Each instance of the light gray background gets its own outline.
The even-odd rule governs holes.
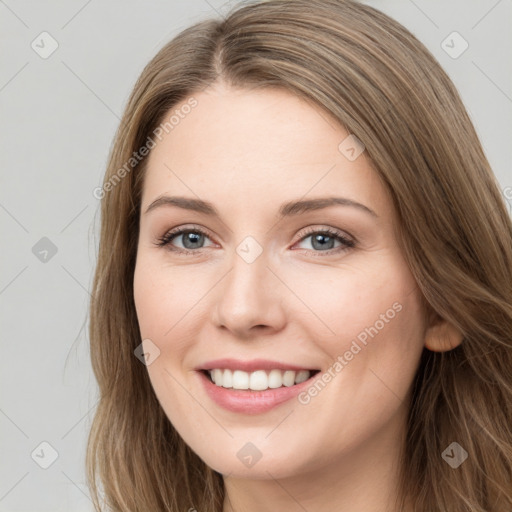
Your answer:
[[[0,210],[2,237],[0,292],[2,339],[0,414],[0,511],[92,511],[83,470],[86,438],[96,400],[96,385],[90,368],[86,319],[97,246],[98,202],[91,193],[101,182],[110,145],[126,101],[139,73],[159,48],[185,27],[206,17],[222,15],[236,3],[217,0],[171,1],[34,1],[0,0],[0,31],[2,54],[0,72],[1,177]],[[365,2],[386,12],[410,29],[434,54],[458,87],[504,192],[512,203],[512,173],[510,169],[512,138],[511,38],[512,0],[373,0]],[[456,59],[447,54],[440,44],[455,30],[470,44],[467,50]],[[58,42],[58,49],[45,60],[30,47],[33,41],[45,52],[51,47],[48,38],[42,44],[40,34],[45,30]],[[57,254],[36,257],[32,248],[45,236],[57,247]],[[46,470],[35,463],[51,462],[51,450],[40,442],[49,442],[59,456]],[[457,50],[461,41],[445,42]]]

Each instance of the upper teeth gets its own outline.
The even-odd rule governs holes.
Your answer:
[[[208,370],[213,381],[219,387],[238,389],[265,390],[269,388],[278,388],[284,385],[288,387],[306,381],[310,376],[310,371],[306,370],[294,371],[288,370],[284,371],[277,369],[270,370],[269,374],[264,370],[258,370],[251,373],[239,370],[221,369]]]

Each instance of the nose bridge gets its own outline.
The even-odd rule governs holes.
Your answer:
[[[255,326],[270,326],[277,329],[283,318],[280,305],[278,281],[268,267],[269,263],[268,252],[255,238],[247,235],[234,250],[230,270],[223,280],[220,290],[220,295],[216,308],[216,325],[223,325],[231,330],[236,331],[239,335]]]

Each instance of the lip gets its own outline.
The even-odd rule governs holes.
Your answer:
[[[319,371],[304,382],[288,387],[282,387],[263,391],[237,390],[218,386],[211,381],[204,370],[198,369],[197,373],[208,396],[218,405],[223,408],[232,412],[252,415],[264,413],[292,399],[309,387],[320,373]],[[257,369],[269,369],[260,367]]]
[[[223,358],[209,361],[194,369],[198,370],[229,369],[233,371],[236,370],[241,370],[247,372],[253,372],[259,370],[266,370],[279,369],[284,371],[289,370],[297,371],[304,370],[315,370],[314,368],[294,365],[286,363],[264,359],[255,359],[248,361],[237,360],[230,358]]]

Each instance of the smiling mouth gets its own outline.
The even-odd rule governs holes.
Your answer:
[[[218,387],[235,390],[246,391],[264,391],[270,389],[276,389],[284,387],[291,387],[295,385],[300,384],[314,377],[321,370],[301,370],[297,371],[276,369],[268,370],[257,370],[253,372],[246,372],[241,370],[219,369],[211,370],[200,370],[212,383]]]

